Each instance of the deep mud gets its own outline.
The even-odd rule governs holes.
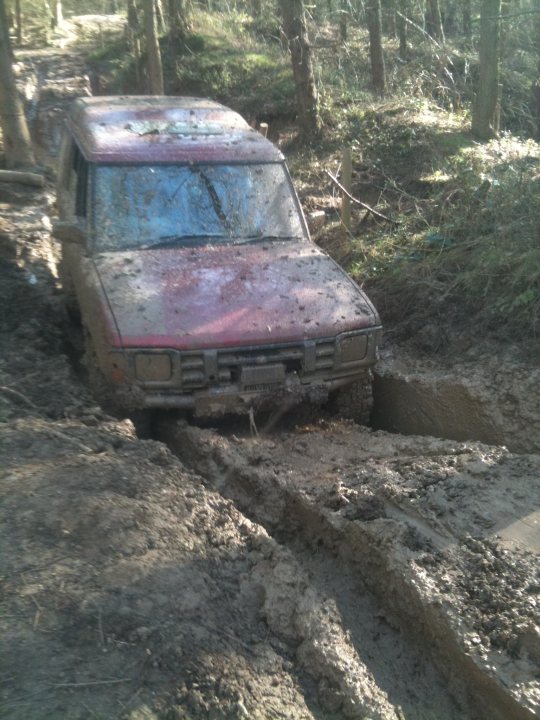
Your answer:
[[[303,556],[312,551],[339,565],[339,576],[345,566],[375,594],[384,617],[410,641],[423,647],[454,689],[456,696],[467,700],[473,714],[489,718],[534,717],[540,708],[538,607],[538,508],[540,500],[540,457],[513,455],[503,448],[417,437],[396,436],[333,422],[322,429],[307,426],[304,433],[295,432],[268,439],[231,437],[181,424],[173,431],[168,423],[162,429],[171,446],[247,514],[289,545],[301,544]],[[437,718],[445,713],[439,706]]]
[[[0,185],[0,548],[0,717],[12,720],[69,719],[278,718],[436,720],[533,717],[538,708],[537,517],[540,461],[537,455],[516,456],[501,448],[416,437],[391,436],[332,421],[260,438],[234,435],[226,423],[218,432],[165,421],[157,426],[176,454],[160,442],[137,439],[131,421],[109,418],[96,404],[85,385],[83,369],[68,360],[67,348],[76,362],[76,331],[66,320],[56,274],[58,248],[49,235],[53,193]],[[46,147],[57,147],[57,124],[69,95],[87,88],[87,80],[70,77],[70,64],[79,73],[84,63],[70,48],[56,56],[54,49],[24,56],[19,76],[39,79],[29,97],[44,164],[53,167]]]

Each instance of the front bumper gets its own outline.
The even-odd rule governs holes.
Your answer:
[[[139,407],[154,409],[189,409],[202,416],[227,412],[245,412],[248,408],[265,404],[291,404],[307,399],[323,402],[331,392],[361,379],[376,362],[382,330],[379,326],[352,333],[347,333],[337,337],[274,345],[232,348],[194,352],[170,351],[171,365],[170,375],[166,380],[134,382]],[[148,356],[150,364],[153,355],[162,357],[164,350],[130,350],[128,356],[133,375],[141,355]],[[354,348],[361,349],[355,356]]]

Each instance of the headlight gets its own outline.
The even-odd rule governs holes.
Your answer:
[[[367,334],[342,335],[339,341],[340,355],[340,364],[353,362],[362,360],[366,356],[368,345],[368,338]]]
[[[172,365],[170,355],[166,353],[141,353],[135,354],[135,373],[136,379],[142,382],[165,381],[170,380],[172,373]]]

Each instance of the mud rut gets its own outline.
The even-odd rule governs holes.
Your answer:
[[[326,418],[322,423],[284,427],[260,438],[247,435],[247,422],[206,429],[158,416],[153,436],[166,444],[192,474],[189,482],[212,488],[238,509],[226,511],[249,538],[257,558],[252,574],[261,597],[256,601],[268,634],[268,651],[286,658],[288,677],[294,678],[295,691],[276,675],[289,694],[288,704],[250,709],[239,695],[210,709],[192,695],[201,683],[177,694],[176,717],[256,717],[373,718],[423,720],[470,718],[533,718],[538,699],[534,663],[538,650],[534,633],[535,606],[528,603],[535,565],[528,552],[509,559],[525,578],[500,591],[523,595],[518,615],[526,625],[523,636],[513,634],[523,679],[499,677],[496,650],[490,652],[470,610],[477,602],[468,587],[456,595],[453,612],[444,607],[444,584],[450,575],[467,575],[463,551],[453,545],[470,542],[467,530],[442,520],[432,496],[440,490],[459,505],[467,500],[467,476],[487,495],[493,483],[522,476],[525,480],[512,497],[514,516],[524,516],[523,486],[540,468],[538,458],[515,459],[505,451],[479,445],[384,435]],[[50,52],[27,55],[36,84],[42,84],[31,100],[43,160],[57,141],[57,128],[64,100],[87,89],[82,60],[71,53],[62,57]],[[82,415],[92,418],[99,431],[124,436],[145,450],[147,444],[129,438],[130,431],[96,413],[82,390]],[[158,449],[150,452],[166,483],[179,473]],[[471,531],[493,526],[477,506],[470,514]],[[489,563],[490,544],[475,551],[483,563]],[[158,717],[149,715],[105,714],[98,717]],[[411,488],[401,488],[411,473],[415,475]],[[403,502],[403,495],[418,501],[416,507]],[[429,503],[431,515],[422,514],[423,502]],[[56,249],[50,246],[50,265],[54,265]],[[443,554],[456,553],[453,566]],[[258,701],[270,703],[268,691]],[[199,490],[190,490],[190,497],[198,497]]]

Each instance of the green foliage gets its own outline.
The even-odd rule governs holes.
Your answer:
[[[398,229],[374,229],[364,238],[355,240],[351,268],[354,274],[370,281],[385,297],[394,320],[400,321],[414,306],[422,317],[422,309],[428,309],[432,315],[446,316],[467,326],[478,325],[478,335],[489,330],[510,337],[535,337],[540,329],[540,246],[538,242],[538,228],[540,224],[540,148],[532,142],[525,143],[509,137],[485,146],[465,143],[456,153],[431,157],[434,171],[402,186],[393,179],[386,182],[384,194],[390,204],[401,208]],[[459,132],[453,140],[460,143]]]
[[[294,104],[294,86],[287,57],[272,39],[268,42],[252,34],[253,20],[247,15],[230,13],[218,14],[199,13],[195,19],[194,34],[181,45],[165,53],[164,64],[172,70],[169,76],[169,92],[207,96],[223,102],[249,117],[257,117],[262,113],[268,116],[288,116]]]

